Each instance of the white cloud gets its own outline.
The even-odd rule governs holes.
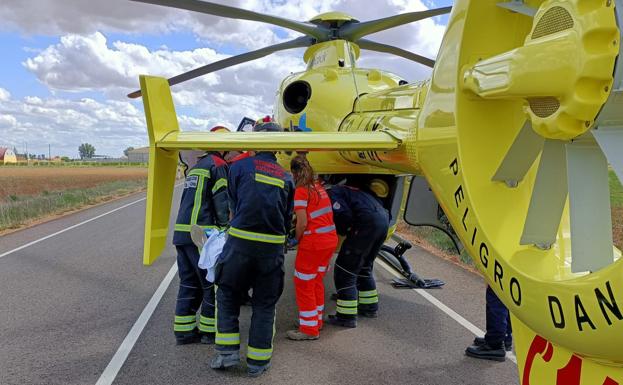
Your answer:
[[[35,74],[40,81],[52,89],[73,91],[96,90],[104,91],[112,89],[137,87],[139,74],[149,74],[169,77],[213,61],[225,58],[209,48],[201,48],[191,51],[173,52],[166,50],[149,51],[144,46],[117,41],[112,44],[112,48],[108,46],[106,37],[100,31],[89,35],[66,35],[61,38],[59,43],[48,47],[36,56],[28,59],[23,63],[26,68]],[[206,85],[213,84],[217,75],[213,74],[200,79]]]
[[[9,100],[11,94],[10,94],[8,90],[5,89],[0,87],[0,102],[6,101]]]
[[[7,114],[0,114],[0,129],[3,128],[13,128],[18,125],[17,124],[17,120],[14,116]]]
[[[64,91],[75,92],[77,98],[85,91],[102,93],[108,100],[28,97],[17,100],[7,90],[0,88],[0,113],[13,119],[5,118],[0,125],[0,137],[18,145],[28,140],[30,147],[51,145],[67,155],[75,155],[77,147],[84,140],[94,144],[99,152],[118,156],[127,145],[139,146],[146,143],[145,123],[140,103],[128,101],[124,95],[137,87],[139,73],[169,77],[226,57],[222,50],[234,44],[253,49],[297,36],[296,32],[276,33],[278,29],[265,24],[225,19],[122,0],[99,1],[66,0],[61,7],[56,0],[40,0],[36,2],[5,0],[0,5],[1,29],[15,29],[28,34],[62,34],[58,42],[42,50],[27,52],[32,56],[22,63],[41,83],[53,92]],[[243,116],[256,117],[271,113],[276,90],[282,78],[291,72],[303,71],[302,49],[287,51],[221,71],[174,87],[174,97],[183,129],[205,130],[217,124],[235,127]],[[363,8],[359,0],[284,1],[266,0],[236,0],[223,3],[298,20],[307,20],[320,13],[332,10],[346,12],[363,21],[427,8],[421,0],[378,0]],[[432,19],[422,21],[373,35],[369,38],[435,58],[444,27]],[[164,46],[152,51],[142,45],[120,41],[109,41],[106,36],[112,31],[130,34],[192,32],[197,38],[197,50],[173,51]],[[382,68],[399,74],[409,81],[429,76],[430,70],[418,64],[393,56],[364,51],[358,64],[363,67]]]
[[[53,148],[53,154],[76,156],[78,145],[83,142],[93,143],[100,154],[119,155],[127,145],[140,145],[146,143],[145,121],[142,112],[129,102],[108,101],[100,102],[86,98],[74,101],[56,98],[27,97],[23,99],[10,99],[0,104],[0,135],[4,145],[16,146],[21,150],[26,142],[30,152],[47,152],[48,143]]]

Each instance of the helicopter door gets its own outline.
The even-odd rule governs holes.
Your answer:
[[[451,238],[458,253],[460,253],[463,248],[458,238],[441,207],[438,203],[428,183],[424,177],[418,177],[414,176],[411,181],[404,214],[404,219],[409,225],[416,226],[429,226],[434,227],[444,232]]]
[[[394,226],[397,222],[400,212],[403,200],[405,186],[407,182],[407,177],[403,176],[398,176],[400,177],[396,177],[395,183],[392,187],[394,191],[390,194],[391,198],[391,204],[389,208],[390,214],[390,227]]]

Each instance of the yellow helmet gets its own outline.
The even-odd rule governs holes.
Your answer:
[[[369,189],[376,195],[381,198],[386,198],[389,194],[389,186],[385,181],[381,179],[375,178],[370,181],[369,185]]]

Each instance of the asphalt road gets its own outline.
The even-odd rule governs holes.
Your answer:
[[[175,262],[174,248],[169,246],[154,266],[144,267],[141,263],[145,203],[144,194],[132,196],[5,236],[0,239],[0,384],[95,384]],[[464,350],[475,335],[414,290],[395,290],[389,285],[392,275],[381,266],[375,266],[381,309],[379,319],[361,319],[357,328],[345,330],[327,325],[318,341],[292,342],[284,337],[297,315],[291,278],[294,254],[287,256],[286,289],[278,306],[273,369],[258,379],[247,379],[244,369],[224,373],[211,371],[207,365],[214,348],[205,345],[175,346],[172,330],[172,322],[178,279],[172,281],[114,380],[114,384],[360,384],[486,385],[518,384],[516,365],[509,360],[503,363],[476,360],[464,356]],[[416,247],[407,257],[420,275],[443,279],[448,283],[443,289],[426,291],[478,328],[484,329],[484,283],[479,277]],[[250,309],[244,308],[241,315],[241,335],[247,335]],[[327,301],[328,313],[334,310],[335,303]],[[36,241],[68,228],[70,229],[43,240]],[[6,253],[33,242],[37,242],[8,254]],[[326,285],[332,286],[329,273]]]

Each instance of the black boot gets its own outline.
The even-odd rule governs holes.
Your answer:
[[[195,332],[185,333],[176,333],[176,337],[175,335],[177,345],[185,345],[190,344],[199,343],[201,339],[201,335],[198,332],[194,331]]]
[[[474,342],[473,340],[473,345],[477,346],[481,346],[485,344],[486,342],[484,337],[475,337]],[[504,341],[504,344],[505,350],[509,352],[512,351],[512,340],[513,339]]]
[[[480,345],[473,345],[468,347],[465,352],[466,355],[474,358],[492,360],[501,362],[505,361],[505,357],[506,353],[502,342],[494,346],[492,346],[485,342],[484,344]]]
[[[349,328],[356,328],[357,324],[357,320],[355,319],[350,319],[342,318],[337,315],[329,315],[327,321],[327,323],[337,326]]]
[[[377,318],[378,316],[378,311],[366,310],[358,310],[358,315],[368,318]]]

